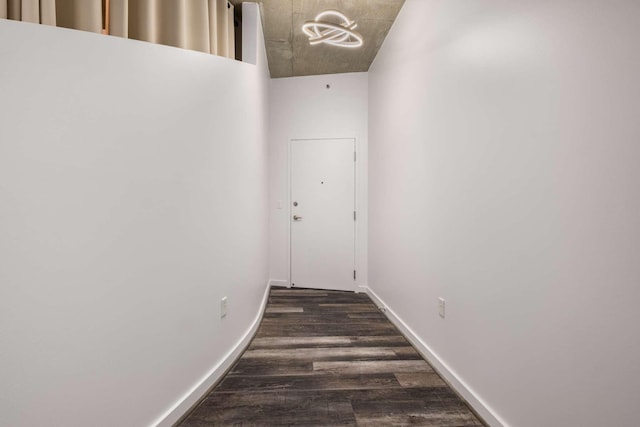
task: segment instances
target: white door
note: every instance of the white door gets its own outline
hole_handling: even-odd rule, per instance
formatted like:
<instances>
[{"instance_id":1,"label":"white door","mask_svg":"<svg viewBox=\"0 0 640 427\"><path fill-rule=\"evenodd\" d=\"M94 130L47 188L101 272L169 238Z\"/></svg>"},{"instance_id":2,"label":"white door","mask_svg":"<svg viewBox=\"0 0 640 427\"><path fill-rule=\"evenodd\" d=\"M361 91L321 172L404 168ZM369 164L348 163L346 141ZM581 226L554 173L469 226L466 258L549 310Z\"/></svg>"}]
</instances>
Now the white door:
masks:
<instances>
[{"instance_id":1,"label":"white door","mask_svg":"<svg viewBox=\"0 0 640 427\"><path fill-rule=\"evenodd\" d=\"M291 197L290 201L291 249L291 283L297 287L303 287L340 290L355 290L355 139L322 139L320 140L291 140Z\"/></svg>"}]
</instances>

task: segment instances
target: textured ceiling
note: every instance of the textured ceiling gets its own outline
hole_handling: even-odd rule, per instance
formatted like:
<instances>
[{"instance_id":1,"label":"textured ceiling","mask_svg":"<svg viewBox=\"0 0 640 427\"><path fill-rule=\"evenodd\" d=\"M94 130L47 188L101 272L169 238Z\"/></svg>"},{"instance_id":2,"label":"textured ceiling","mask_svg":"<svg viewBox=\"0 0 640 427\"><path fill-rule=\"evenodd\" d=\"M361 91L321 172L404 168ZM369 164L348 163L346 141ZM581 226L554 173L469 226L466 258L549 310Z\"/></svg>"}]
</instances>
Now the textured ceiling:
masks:
<instances>
[{"instance_id":1,"label":"textured ceiling","mask_svg":"<svg viewBox=\"0 0 640 427\"><path fill-rule=\"evenodd\" d=\"M260 0L263 16L263 22L270 73L272 78L352 72L367 72L405 0ZM328 9L339 10L352 20L356 21L358 25L356 30L364 37L364 46L354 49L344 48L323 44L311 46L306 35L302 32L301 27L305 21L314 19L317 14Z\"/></svg>"}]
</instances>

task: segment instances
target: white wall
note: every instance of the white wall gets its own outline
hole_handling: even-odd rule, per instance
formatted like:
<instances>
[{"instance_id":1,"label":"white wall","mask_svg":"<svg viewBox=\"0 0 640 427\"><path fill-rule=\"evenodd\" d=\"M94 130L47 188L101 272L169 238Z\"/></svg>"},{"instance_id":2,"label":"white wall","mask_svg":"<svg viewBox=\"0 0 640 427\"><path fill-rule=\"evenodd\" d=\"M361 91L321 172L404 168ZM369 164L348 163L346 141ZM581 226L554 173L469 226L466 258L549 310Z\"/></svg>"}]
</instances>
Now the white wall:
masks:
<instances>
[{"instance_id":1,"label":"white wall","mask_svg":"<svg viewBox=\"0 0 640 427\"><path fill-rule=\"evenodd\" d=\"M637 426L640 397L640 242L640 120L640 95L639 2L631 1L586 2L582 1L407 0L369 74L370 208L370 287L505 424L516 426ZM446 297L446 320L438 318L437 297Z\"/></svg>"},{"instance_id":2,"label":"white wall","mask_svg":"<svg viewBox=\"0 0 640 427\"><path fill-rule=\"evenodd\" d=\"M256 66L186 50L63 29L0 20L0 426L87 425L142 426L156 422L207 376L248 329L259 310L268 277L267 236L267 106L268 74L263 54ZM223 321L218 317L219 300L229 297L229 314Z\"/></svg>"},{"instance_id":3,"label":"white wall","mask_svg":"<svg viewBox=\"0 0 640 427\"><path fill-rule=\"evenodd\" d=\"M288 286L289 276L289 185L288 144L291 139L343 138L356 138L358 157L356 166L357 180L356 184L358 216L357 231L357 263L358 277L357 284L362 287L367 284L367 208L368 204L367 169L367 73L351 73L345 74L311 76L275 79L271 79L269 101L269 130L270 182L269 205L270 278L275 283ZM282 209L278 209L278 201L282 201Z\"/></svg>"}]
</instances>

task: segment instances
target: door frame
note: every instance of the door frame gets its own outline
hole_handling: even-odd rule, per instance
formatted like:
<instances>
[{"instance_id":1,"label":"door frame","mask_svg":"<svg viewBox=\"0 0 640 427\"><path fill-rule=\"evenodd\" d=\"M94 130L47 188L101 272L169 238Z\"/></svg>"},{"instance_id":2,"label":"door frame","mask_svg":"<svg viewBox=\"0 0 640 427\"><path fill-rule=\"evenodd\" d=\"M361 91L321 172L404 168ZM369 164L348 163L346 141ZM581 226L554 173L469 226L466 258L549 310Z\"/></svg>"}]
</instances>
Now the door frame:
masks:
<instances>
[{"instance_id":1,"label":"door frame","mask_svg":"<svg viewBox=\"0 0 640 427\"><path fill-rule=\"evenodd\" d=\"M335 140L340 139L353 140L355 157L354 164L354 208L356 212L356 219L354 223L354 270L356 274L351 291L358 292L359 288L360 273L357 270L357 266L360 265L358 257L359 253L358 249L359 245L359 239L358 224L360 212L359 199L359 191L360 183L358 178L359 174L358 166L359 162L359 142L357 138L353 136L345 137L299 138L289 138L288 142L287 153L287 217L288 225L287 229L288 263L288 270L287 287L292 288L292 244L291 240L292 234L292 197L291 193L292 189L292 146L293 142L299 142L319 140Z\"/></svg>"}]
</instances>

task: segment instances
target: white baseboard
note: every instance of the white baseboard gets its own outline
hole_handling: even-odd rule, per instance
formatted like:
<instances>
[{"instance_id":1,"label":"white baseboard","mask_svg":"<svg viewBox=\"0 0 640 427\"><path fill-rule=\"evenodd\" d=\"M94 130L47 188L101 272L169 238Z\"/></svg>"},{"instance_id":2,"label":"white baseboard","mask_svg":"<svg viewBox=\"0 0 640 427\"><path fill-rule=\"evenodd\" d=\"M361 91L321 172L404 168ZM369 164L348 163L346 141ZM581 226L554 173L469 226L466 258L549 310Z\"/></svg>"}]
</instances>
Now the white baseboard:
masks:
<instances>
[{"instance_id":1,"label":"white baseboard","mask_svg":"<svg viewBox=\"0 0 640 427\"><path fill-rule=\"evenodd\" d=\"M492 427L508 427L508 426L457 374L409 327L393 310L389 308L385 302L368 287L367 292L377 306L384 308L383 312L389 319L405 336L418 351L465 401Z\"/></svg>"},{"instance_id":2,"label":"white baseboard","mask_svg":"<svg viewBox=\"0 0 640 427\"><path fill-rule=\"evenodd\" d=\"M272 279L269 281L269 285L272 287L290 287L290 285L288 281L286 280L278 280Z\"/></svg>"},{"instance_id":3,"label":"white baseboard","mask_svg":"<svg viewBox=\"0 0 640 427\"><path fill-rule=\"evenodd\" d=\"M202 398L209 389L220 380L249 344L260 324L268 299L271 284L269 283L266 288L261 304L260 308L253 322L246 332L229 352L190 390L168 410L151 425L158 427L169 427L174 425L198 400Z\"/></svg>"}]
</instances>

